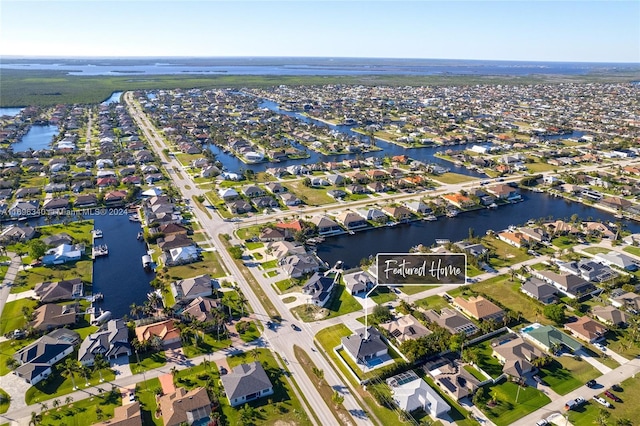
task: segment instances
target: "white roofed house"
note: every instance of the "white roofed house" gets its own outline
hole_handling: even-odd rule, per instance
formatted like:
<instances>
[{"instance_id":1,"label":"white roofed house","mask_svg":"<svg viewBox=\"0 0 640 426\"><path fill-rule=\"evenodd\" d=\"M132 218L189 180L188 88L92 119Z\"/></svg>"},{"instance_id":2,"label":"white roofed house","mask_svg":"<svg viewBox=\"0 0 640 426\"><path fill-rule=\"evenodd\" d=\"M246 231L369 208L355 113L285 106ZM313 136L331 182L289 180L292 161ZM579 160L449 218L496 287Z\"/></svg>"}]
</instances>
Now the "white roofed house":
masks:
<instances>
[{"instance_id":1,"label":"white roofed house","mask_svg":"<svg viewBox=\"0 0 640 426\"><path fill-rule=\"evenodd\" d=\"M393 399L400 409L407 412L411 412L419 409L423 410L431 416L435 418L444 416L449 412L451 408L440 395L413 371L409 371L392 377L385 381L391 389Z\"/></svg>"},{"instance_id":2,"label":"white roofed house","mask_svg":"<svg viewBox=\"0 0 640 426\"><path fill-rule=\"evenodd\" d=\"M235 189L231 188L220 188L218 192L218 196L223 200L230 200L237 199L239 196L238 192Z\"/></svg>"},{"instance_id":3,"label":"white roofed house","mask_svg":"<svg viewBox=\"0 0 640 426\"><path fill-rule=\"evenodd\" d=\"M191 278L184 279L171 283L171 291L176 301L186 300L187 301L192 300L198 297L204 297L212 295L212 282L211 278L208 274L204 274Z\"/></svg>"},{"instance_id":4,"label":"white roofed house","mask_svg":"<svg viewBox=\"0 0 640 426\"><path fill-rule=\"evenodd\" d=\"M62 264L75 261L80 260L82 253L77 247L72 245L66 244L62 244L47 251L41 260L44 265L53 265Z\"/></svg>"},{"instance_id":5,"label":"white roofed house","mask_svg":"<svg viewBox=\"0 0 640 426\"><path fill-rule=\"evenodd\" d=\"M358 209L357 212L362 216L368 220L378 223L384 223L388 222L389 218L382 210L375 208L370 208L368 209Z\"/></svg>"},{"instance_id":6,"label":"white roofed house","mask_svg":"<svg viewBox=\"0 0 640 426\"><path fill-rule=\"evenodd\" d=\"M594 260L608 266L615 266L621 269L629 271L637 271L639 262L630 256L625 254L614 251L610 251L609 253L598 253L594 258Z\"/></svg>"}]
</instances>

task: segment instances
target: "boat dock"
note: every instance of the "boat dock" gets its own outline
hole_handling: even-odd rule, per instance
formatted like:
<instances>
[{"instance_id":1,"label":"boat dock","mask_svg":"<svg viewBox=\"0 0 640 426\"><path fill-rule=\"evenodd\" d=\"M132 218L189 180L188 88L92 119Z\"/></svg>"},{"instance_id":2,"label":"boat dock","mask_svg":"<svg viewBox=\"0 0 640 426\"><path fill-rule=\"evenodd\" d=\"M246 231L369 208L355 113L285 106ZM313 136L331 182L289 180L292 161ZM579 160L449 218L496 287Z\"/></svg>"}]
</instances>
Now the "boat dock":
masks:
<instances>
[{"instance_id":1,"label":"boat dock","mask_svg":"<svg viewBox=\"0 0 640 426\"><path fill-rule=\"evenodd\" d=\"M107 256L108 254L108 249L107 245L97 245L92 248L92 258L95 259L98 257L103 256Z\"/></svg>"}]
</instances>

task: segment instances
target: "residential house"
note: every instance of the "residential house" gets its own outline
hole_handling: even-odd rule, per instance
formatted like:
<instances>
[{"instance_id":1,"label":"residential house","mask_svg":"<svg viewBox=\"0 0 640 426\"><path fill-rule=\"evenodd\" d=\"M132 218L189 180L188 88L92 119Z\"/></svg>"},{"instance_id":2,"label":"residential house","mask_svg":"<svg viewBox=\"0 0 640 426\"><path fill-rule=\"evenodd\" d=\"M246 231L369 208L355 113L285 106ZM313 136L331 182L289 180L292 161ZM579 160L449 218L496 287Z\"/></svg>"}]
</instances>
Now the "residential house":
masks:
<instances>
[{"instance_id":1,"label":"residential house","mask_svg":"<svg viewBox=\"0 0 640 426\"><path fill-rule=\"evenodd\" d=\"M340 200L346 197L347 195L347 193L345 191L338 189L327 190L327 195L328 195L336 200Z\"/></svg>"},{"instance_id":2,"label":"residential house","mask_svg":"<svg viewBox=\"0 0 640 426\"><path fill-rule=\"evenodd\" d=\"M177 388L174 392L163 395L158 398L158 406L160 410L164 426L180 426L184 424L191 425L195 423L200 424L206 424L212 410L211 401L205 388L201 387L187 391L183 388Z\"/></svg>"},{"instance_id":3,"label":"residential house","mask_svg":"<svg viewBox=\"0 0 640 426\"><path fill-rule=\"evenodd\" d=\"M97 206L98 202L98 200L96 194L88 194L84 195L79 195L76 199L74 203L74 207L77 208L84 208L93 207Z\"/></svg>"},{"instance_id":4,"label":"residential house","mask_svg":"<svg viewBox=\"0 0 640 426\"><path fill-rule=\"evenodd\" d=\"M528 239L526 235L521 232L504 231L497 234L497 238L500 240L517 248L520 248L528 244Z\"/></svg>"},{"instance_id":5,"label":"residential house","mask_svg":"<svg viewBox=\"0 0 640 426\"><path fill-rule=\"evenodd\" d=\"M286 236L284 231L276 228L277 229L267 227L261 231L259 236L259 240L263 242L269 242L284 241Z\"/></svg>"},{"instance_id":6,"label":"residential house","mask_svg":"<svg viewBox=\"0 0 640 426\"><path fill-rule=\"evenodd\" d=\"M231 406L235 407L250 401L273 394L273 386L260 362L255 361L247 364L241 364L233 368L228 374L221 376L221 380L227 397Z\"/></svg>"},{"instance_id":7,"label":"residential house","mask_svg":"<svg viewBox=\"0 0 640 426\"><path fill-rule=\"evenodd\" d=\"M225 201L238 199L239 195L238 193L235 189L231 188L223 188L219 189L218 194L219 198Z\"/></svg>"},{"instance_id":8,"label":"residential house","mask_svg":"<svg viewBox=\"0 0 640 426\"><path fill-rule=\"evenodd\" d=\"M585 315L577 319L577 321L572 322L568 322L564 325L566 329L570 331L572 335L588 342L593 343L603 339L605 334L608 330L604 325L596 321Z\"/></svg>"},{"instance_id":9,"label":"residential house","mask_svg":"<svg viewBox=\"0 0 640 426\"><path fill-rule=\"evenodd\" d=\"M265 185L265 186L267 190L273 194L279 194L287 191L287 188L277 182L270 182Z\"/></svg>"},{"instance_id":10,"label":"residential house","mask_svg":"<svg viewBox=\"0 0 640 426\"><path fill-rule=\"evenodd\" d=\"M632 313L640 312L640 295L632 292L622 292L611 297L610 300L613 306L620 308L625 308Z\"/></svg>"},{"instance_id":11,"label":"residential house","mask_svg":"<svg viewBox=\"0 0 640 426\"><path fill-rule=\"evenodd\" d=\"M465 195L459 193L455 193L451 194L446 194L441 197L452 205L458 208L463 209L469 208L475 205L474 201L469 197Z\"/></svg>"},{"instance_id":12,"label":"residential house","mask_svg":"<svg viewBox=\"0 0 640 426\"><path fill-rule=\"evenodd\" d=\"M379 325L379 327L389 332L389 334L395 338L399 343L409 340L413 340L430 335L433 332L430 330L421 323L412 315L408 314L397 319Z\"/></svg>"},{"instance_id":13,"label":"residential house","mask_svg":"<svg viewBox=\"0 0 640 426\"><path fill-rule=\"evenodd\" d=\"M535 242L540 243L545 242L549 240L549 236L546 231L542 228L536 227L537 228L525 227L521 227L517 230L523 234L525 239L529 242Z\"/></svg>"},{"instance_id":14,"label":"residential house","mask_svg":"<svg viewBox=\"0 0 640 426\"><path fill-rule=\"evenodd\" d=\"M452 334L464 333L468 336L471 336L479 331L478 327L470 320L456 310L449 308L443 308L440 313L439 313L432 309L425 312L426 317L431 321L448 330Z\"/></svg>"},{"instance_id":15,"label":"residential house","mask_svg":"<svg viewBox=\"0 0 640 426\"><path fill-rule=\"evenodd\" d=\"M59 304L47 303L34 310L33 314L34 320L29 323L29 326L34 328L35 330L46 331L76 323L77 319L80 314L79 309L77 304L57 305Z\"/></svg>"},{"instance_id":16,"label":"residential house","mask_svg":"<svg viewBox=\"0 0 640 426\"><path fill-rule=\"evenodd\" d=\"M265 194L264 190L263 190L259 187L255 185L252 185L245 187L241 190L244 195L250 198L252 198L262 196Z\"/></svg>"},{"instance_id":17,"label":"residential house","mask_svg":"<svg viewBox=\"0 0 640 426\"><path fill-rule=\"evenodd\" d=\"M285 206L295 206L299 205L303 202L302 201L294 195L290 193L287 192L281 193L280 192L279 196Z\"/></svg>"},{"instance_id":18,"label":"residential house","mask_svg":"<svg viewBox=\"0 0 640 426\"><path fill-rule=\"evenodd\" d=\"M560 274L549 270L537 271L533 270L532 275L552 285L571 298L579 297L588 293L596 288L591 283L578 276L568 273Z\"/></svg>"},{"instance_id":19,"label":"residential house","mask_svg":"<svg viewBox=\"0 0 640 426\"><path fill-rule=\"evenodd\" d=\"M439 359L426 365L425 368L433 378L437 386L446 394L456 401L472 395L478 389L480 381L470 373L455 362L443 359Z\"/></svg>"},{"instance_id":20,"label":"residential house","mask_svg":"<svg viewBox=\"0 0 640 426\"><path fill-rule=\"evenodd\" d=\"M161 256L161 260L168 266L182 265L192 263L201 260L200 249L193 245L191 246L173 248L169 250L164 252Z\"/></svg>"},{"instance_id":21,"label":"residential house","mask_svg":"<svg viewBox=\"0 0 640 426\"><path fill-rule=\"evenodd\" d=\"M308 254L294 254L280 259L278 263L285 273L294 278L298 278L302 276L320 270L320 264L315 256Z\"/></svg>"},{"instance_id":22,"label":"residential house","mask_svg":"<svg viewBox=\"0 0 640 426\"><path fill-rule=\"evenodd\" d=\"M356 330L354 334L341 339L342 346L347 354L348 354L355 360L357 364L361 364L368 365L368 361L388 354L388 350L387 346L384 342L381 335L374 327L370 326L365 333L365 329Z\"/></svg>"},{"instance_id":23,"label":"residential house","mask_svg":"<svg viewBox=\"0 0 640 426\"><path fill-rule=\"evenodd\" d=\"M555 287L535 277L531 277L522 283L520 290L528 296L546 305L557 302L558 298L556 294L557 290Z\"/></svg>"},{"instance_id":24,"label":"residential house","mask_svg":"<svg viewBox=\"0 0 640 426\"><path fill-rule=\"evenodd\" d=\"M279 207L279 203L275 199L270 196L260 196L251 199L252 204L253 203L257 210L272 209Z\"/></svg>"},{"instance_id":25,"label":"residential house","mask_svg":"<svg viewBox=\"0 0 640 426\"><path fill-rule=\"evenodd\" d=\"M45 243L44 244L50 247L56 247L62 244L72 244L73 238L69 234L65 233L58 233L53 235L45 237L41 240Z\"/></svg>"},{"instance_id":26,"label":"residential house","mask_svg":"<svg viewBox=\"0 0 640 426\"><path fill-rule=\"evenodd\" d=\"M176 301L187 300L192 300L198 297L204 297L211 296L212 292L212 280L208 273L191 278L184 279L177 281L171 283L171 291Z\"/></svg>"},{"instance_id":27,"label":"residential house","mask_svg":"<svg viewBox=\"0 0 640 426\"><path fill-rule=\"evenodd\" d=\"M105 206L110 207L123 206L128 194L126 190L114 190L116 191L111 191L105 194L104 198L104 202Z\"/></svg>"},{"instance_id":28,"label":"residential house","mask_svg":"<svg viewBox=\"0 0 640 426\"><path fill-rule=\"evenodd\" d=\"M582 348L582 344L578 341L554 327L548 325L546 326L541 326L522 334L522 337L526 340L528 340L547 351L551 352L553 347L563 347L573 352L580 350Z\"/></svg>"},{"instance_id":29,"label":"residential house","mask_svg":"<svg viewBox=\"0 0 640 426\"><path fill-rule=\"evenodd\" d=\"M181 311L182 318L188 318L203 323L215 320L214 311L220 311L223 307L219 299L214 299L203 297L196 297L195 299L191 300L187 306Z\"/></svg>"},{"instance_id":30,"label":"residential house","mask_svg":"<svg viewBox=\"0 0 640 426\"><path fill-rule=\"evenodd\" d=\"M316 272L302 288L302 293L309 296L310 302L319 307L324 307L330 297L335 284L335 279L330 277L324 276Z\"/></svg>"},{"instance_id":31,"label":"residential house","mask_svg":"<svg viewBox=\"0 0 640 426\"><path fill-rule=\"evenodd\" d=\"M346 289L351 295L355 295L367 292L373 288L375 284L374 279L367 271L352 272L354 273L344 274L342 277L345 283Z\"/></svg>"},{"instance_id":32,"label":"residential house","mask_svg":"<svg viewBox=\"0 0 640 426\"><path fill-rule=\"evenodd\" d=\"M358 214L350 211L342 211L336 218L337 221L341 223L348 230L363 228L369 226L365 218Z\"/></svg>"},{"instance_id":33,"label":"residential house","mask_svg":"<svg viewBox=\"0 0 640 426\"><path fill-rule=\"evenodd\" d=\"M168 319L160 322L139 326L135 328L136 337L140 343L142 342L154 339L159 339L164 347L169 346L174 343L180 342L180 332L176 325L176 320Z\"/></svg>"},{"instance_id":34,"label":"residential house","mask_svg":"<svg viewBox=\"0 0 640 426\"><path fill-rule=\"evenodd\" d=\"M497 322L501 322L504 316L504 310L482 296L478 296L476 297L471 297L467 300L461 297L456 297L453 302L453 305L460 309L464 313L469 316L478 320L494 320Z\"/></svg>"},{"instance_id":35,"label":"residential house","mask_svg":"<svg viewBox=\"0 0 640 426\"><path fill-rule=\"evenodd\" d=\"M326 216L315 216L310 220L315 226L316 224L317 230L319 235L328 235L343 232L343 230L338 223Z\"/></svg>"},{"instance_id":36,"label":"residential house","mask_svg":"<svg viewBox=\"0 0 640 426\"><path fill-rule=\"evenodd\" d=\"M366 209L360 209L356 210L360 215L368 220L378 223L384 224L389 220L389 216L386 215L382 210L375 208L370 208Z\"/></svg>"},{"instance_id":37,"label":"residential house","mask_svg":"<svg viewBox=\"0 0 640 426\"><path fill-rule=\"evenodd\" d=\"M568 262L555 261L561 272L567 272L579 276L585 280L589 281L602 282L610 280L620 275L610 267L592 260L584 258L577 262L574 261Z\"/></svg>"},{"instance_id":38,"label":"residential house","mask_svg":"<svg viewBox=\"0 0 640 426\"><path fill-rule=\"evenodd\" d=\"M86 337L81 344L78 353L78 360L81 364L90 366L94 364L95 356L99 354L103 355L105 359L109 360L124 356L130 356L132 352L128 339L128 328L126 323L121 319L110 320L99 330Z\"/></svg>"},{"instance_id":39,"label":"residential house","mask_svg":"<svg viewBox=\"0 0 640 426\"><path fill-rule=\"evenodd\" d=\"M430 214L433 212L432 211L427 204L420 200L415 200L405 203L405 204L407 208L413 212L420 214Z\"/></svg>"},{"instance_id":40,"label":"residential house","mask_svg":"<svg viewBox=\"0 0 640 426\"><path fill-rule=\"evenodd\" d=\"M621 269L632 272L638 270L638 266L639 262L635 259L625 254L615 251L611 251L607 253L598 253L594 258L594 260L608 266L615 266Z\"/></svg>"},{"instance_id":41,"label":"residential house","mask_svg":"<svg viewBox=\"0 0 640 426\"><path fill-rule=\"evenodd\" d=\"M596 306L591 309L592 314L598 319L603 322L607 324L619 326L624 325L627 323L630 316L625 312L611 305L606 306Z\"/></svg>"},{"instance_id":42,"label":"residential house","mask_svg":"<svg viewBox=\"0 0 640 426\"><path fill-rule=\"evenodd\" d=\"M83 296L83 284L80 278L74 278L76 279L66 280L55 282L44 282L36 284L34 291L41 303L49 303L58 301L75 299Z\"/></svg>"},{"instance_id":43,"label":"residential house","mask_svg":"<svg viewBox=\"0 0 640 426\"><path fill-rule=\"evenodd\" d=\"M55 265L62 264L75 261L80 260L82 253L76 246L65 244L60 245L47 251L46 252L42 259L42 263L47 266L51 265Z\"/></svg>"},{"instance_id":44,"label":"residential house","mask_svg":"<svg viewBox=\"0 0 640 426\"><path fill-rule=\"evenodd\" d=\"M10 225L2 230L0 233L0 243L4 244L5 246L15 242L25 242L30 240L35 237L36 233L35 227L27 226L22 226Z\"/></svg>"},{"instance_id":45,"label":"residential house","mask_svg":"<svg viewBox=\"0 0 640 426\"><path fill-rule=\"evenodd\" d=\"M492 195L498 198L505 200L511 200L516 199L520 197L516 189L506 184L499 184L486 187L485 190Z\"/></svg>"},{"instance_id":46,"label":"residential house","mask_svg":"<svg viewBox=\"0 0 640 426\"><path fill-rule=\"evenodd\" d=\"M73 331L66 329L59 329L51 332L25 347L16 352L13 357L20 365L14 370L14 374L23 379L31 385L35 385L47 377L52 373L52 366L73 352L75 346L80 340L79 334Z\"/></svg>"},{"instance_id":47,"label":"residential house","mask_svg":"<svg viewBox=\"0 0 640 426\"><path fill-rule=\"evenodd\" d=\"M410 210L403 206L384 206L382 209L383 211L397 221L404 222L410 220L413 216Z\"/></svg>"},{"instance_id":48,"label":"residential house","mask_svg":"<svg viewBox=\"0 0 640 426\"><path fill-rule=\"evenodd\" d=\"M411 412L421 409L434 418L443 417L447 415L451 408L440 395L413 371L411 370L406 372L392 377L385 381L391 389L392 396L394 401L403 412Z\"/></svg>"},{"instance_id":49,"label":"residential house","mask_svg":"<svg viewBox=\"0 0 640 426\"><path fill-rule=\"evenodd\" d=\"M163 251L167 251L175 248L193 246L195 242L189 238L186 234L179 234L177 233L168 235L163 238L157 240L158 247Z\"/></svg>"},{"instance_id":50,"label":"residential house","mask_svg":"<svg viewBox=\"0 0 640 426\"><path fill-rule=\"evenodd\" d=\"M503 372L511 377L518 379L526 378L524 376L535 369L533 361L538 358L546 356L542 351L525 341L521 336L500 345L493 347L493 356L499 360L503 366Z\"/></svg>"},{"instance_id":51,"label":"residential house","mask_svg":"<svg viewBox=\"0 0 640 426\"><path fill-rule=\"evenodd\" d=\"M267 251L271 252L272 255L278 259L293 255L305 255L306 251L305 247L301 244L295 242L283 241L277 241L267 245Z\"/></svg>"},{"instance_id":52,"label":"residential house","mask_svg":"<svg viewBox=\"0 0 640 426\"><path fill-rule=\"evenodd\" d=\"M92 426L142 426L142 420L140 404L137 400L128 404L115 407L113 417L107 420L93 424Z\"/></svg>"}]
</instances>

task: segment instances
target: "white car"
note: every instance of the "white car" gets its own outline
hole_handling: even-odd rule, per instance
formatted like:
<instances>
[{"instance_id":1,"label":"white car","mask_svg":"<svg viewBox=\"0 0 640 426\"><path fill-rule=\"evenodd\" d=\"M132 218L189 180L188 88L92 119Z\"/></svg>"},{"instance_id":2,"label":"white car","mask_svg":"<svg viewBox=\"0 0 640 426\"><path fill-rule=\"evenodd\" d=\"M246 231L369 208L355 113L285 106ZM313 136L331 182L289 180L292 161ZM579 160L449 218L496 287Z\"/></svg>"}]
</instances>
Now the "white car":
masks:
<instances>
[{"instance_id":1,"label":"white car","mask_svg":"<svg viewBox=\"0 0 640 426\"><path fill-rule=\"evenodd\" d=\"M594 346L601 351L604 352L606 351L606 347L600 343L594 343Z\"/></svg>"},{"instance_id":2,"label":"white car","mask_svg":"<svg viewBox=\"0 0 640 426\"><path fill-rule=\"evenodd\" d=\"M603 398L601 397L594 396L593 399L594 400L604 406L608 408L612 407L611 406L611 404Z\"/></svg>"}]
</instances>

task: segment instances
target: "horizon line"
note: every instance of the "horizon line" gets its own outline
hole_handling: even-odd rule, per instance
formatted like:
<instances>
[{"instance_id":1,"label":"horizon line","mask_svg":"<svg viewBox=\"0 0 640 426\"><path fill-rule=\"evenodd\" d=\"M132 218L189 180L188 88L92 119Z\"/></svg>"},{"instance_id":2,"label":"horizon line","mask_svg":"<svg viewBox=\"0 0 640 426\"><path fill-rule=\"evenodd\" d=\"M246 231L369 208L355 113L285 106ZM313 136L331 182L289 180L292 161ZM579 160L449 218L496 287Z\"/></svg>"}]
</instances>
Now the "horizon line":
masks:
<instances>
[{"instance_id":1,"label":"horizon line","mask_svg":"<svg viewBox=\"0 0 640 426\"><path fill-rule=\"evenodd\" d=\"M550 60L520 59L482 59L446 58L393 57L341 56L275 56L271 55L267 56L260 55L244 56L224 56L220 55L216 56L194 55L120 55L116 56L72 55L27 55L5 54L0 53L0 58L11 59L106 59L115 60L120 59L124 60L137 59L251 59L255 58L262 59L359 59L386 60L434 60L441 61L445 60L454 61L474 61L497 62L549 63L600 64L613 64L640 65L640 61L634 62L595 60L588 61L582 60Z\"/></svg>"}]
</instances>

